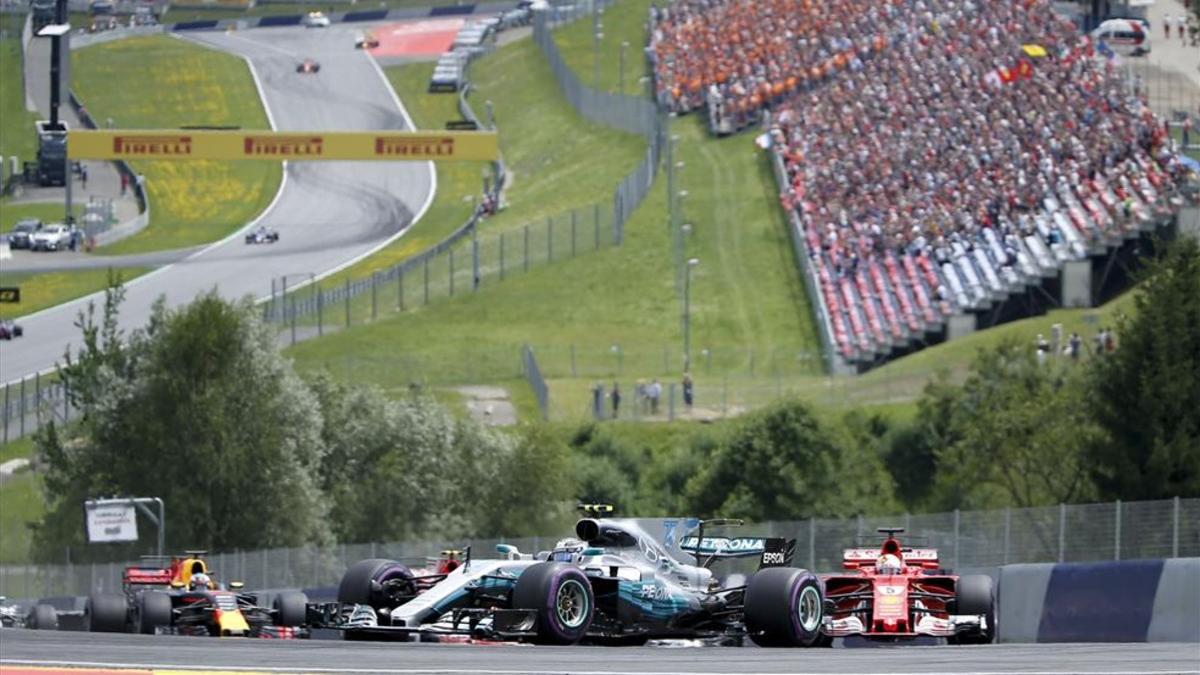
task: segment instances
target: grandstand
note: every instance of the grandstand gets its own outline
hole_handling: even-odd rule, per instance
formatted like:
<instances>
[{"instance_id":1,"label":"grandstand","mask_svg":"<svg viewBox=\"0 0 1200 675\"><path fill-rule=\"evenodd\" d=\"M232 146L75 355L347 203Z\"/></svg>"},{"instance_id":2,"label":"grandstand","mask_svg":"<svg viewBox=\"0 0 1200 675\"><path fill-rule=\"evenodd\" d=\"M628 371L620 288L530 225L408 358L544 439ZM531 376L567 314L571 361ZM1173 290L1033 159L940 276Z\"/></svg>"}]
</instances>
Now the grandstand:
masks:
<instances>
[{"instance_id":1,"label":"grandstand","mask_svg":"<svg viewBox=\"0 0 1200 675\"><path fill-rule=\"evenodd\" d=\"M1045 309L1047 304L1094 305L1117 260L1138 249L1138 240L1170 223L1184 203L1195 203L1195 183L1165 122L1152 112L1104 45L1097 45L1045 1L991 2L928 0L812 2L808 0L683 0L649 12L658 104L676 113L704 110L713 133L731 133L761 121L766 131L759 143L773 148L783 207L789 212L799 261L817 310L827 354L834 370L857 370L920 346ZM1102 273L1094 280L1091 268L1097 259Z\"/></svg>"}]
</instances>

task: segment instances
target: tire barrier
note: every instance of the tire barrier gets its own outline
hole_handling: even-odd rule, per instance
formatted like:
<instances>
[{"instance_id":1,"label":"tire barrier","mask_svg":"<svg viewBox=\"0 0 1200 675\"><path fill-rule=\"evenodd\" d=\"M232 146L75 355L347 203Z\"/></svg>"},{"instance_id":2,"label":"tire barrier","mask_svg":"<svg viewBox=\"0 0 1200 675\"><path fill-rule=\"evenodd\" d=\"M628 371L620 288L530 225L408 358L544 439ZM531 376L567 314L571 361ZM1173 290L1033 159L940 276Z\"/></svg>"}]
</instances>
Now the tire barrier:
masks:
<instances>
[{"instance_id":1,"label":"tire barrier","mask_svg":"<svg viewBox=\"0 0 1200 675\"><path fill-rule=\"evenodd\" d=\"M1146 642L1173 641L1200 642L1200 558L1121 561L1097 563L1012 565L1001 568L998 600L999 610L998 626L1000 642Z\"/></svg>"}]
</instances>

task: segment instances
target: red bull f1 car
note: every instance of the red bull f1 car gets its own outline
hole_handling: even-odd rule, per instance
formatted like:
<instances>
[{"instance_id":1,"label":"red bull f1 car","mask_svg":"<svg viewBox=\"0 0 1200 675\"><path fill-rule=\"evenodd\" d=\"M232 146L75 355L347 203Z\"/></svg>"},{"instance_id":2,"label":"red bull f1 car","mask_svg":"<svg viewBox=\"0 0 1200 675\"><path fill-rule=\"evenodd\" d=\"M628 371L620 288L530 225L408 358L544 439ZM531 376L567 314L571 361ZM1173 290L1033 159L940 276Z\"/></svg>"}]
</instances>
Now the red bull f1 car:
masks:
<instances>
[{"instance_id":1,"label":"red bull f1 car","mask_svg":"<svg viewBox=\"0 0 1200 675\"><path fill-rule=\"evenodd\" d=\"M310 626L343 629L346 639L426 639L451 641L458 637L568 645L577 643L635 645L654 639L696 639L738 643L746 637L763 646L812 646L820 642L823 606L819 579L808 571L790 566L794 542L778 538L706 536L705 528L738 525L740 521L585 518L576 523L575 537L562 540L550 551L526 555L509 545L499 545L500 559L472 560L469 552L453 571L431 575L412 575L400 564L384 560L365 561L350 568L339 587L339 603L309 606ZM759 568L738 585L722 584L711 569L715 562L739 558L757 559Z\"/></svg>"},{"instance_id":2,"label":"red bull f1 car","mask_svg":"<svg viewBox=\"0 0 1200 675\"><path fill-rule=\"evenodd\" d=\"M168 565L154 564L162 559L126 568L123 574L123 593L94 593L89 596L84 611L84 623L88 630L95 632L133 632L151 634L171 634L284 638L305 637L304 624L308 598L301 592L289 591L276 594L268 607L263 595L242 592L242 582L231 582L225 587L214 579L202 556L204 551L189 551L185 555L171 559Z\"/></svg>"},{"instance_id":3,"label":"red bull f1 car","mask_svg":"<svg viewBox=\"0 0 1200 675\"><path fill-rule=\"evenodd\" d=\"M843 563L846 573L823 576L826 610L824 630L826 640L836 637L857 636L879 641L895 641L923 636L941 637L954 644L979 644L992 642L995 634L994 598L991 579L985 575L956 576L940 568L937 550L930 548L914 548L903 545L896 535L905 531L901 528L879 528L879 532L887 536L880 548L851 548L844 551Z\"/></svg>"}]
</instances>

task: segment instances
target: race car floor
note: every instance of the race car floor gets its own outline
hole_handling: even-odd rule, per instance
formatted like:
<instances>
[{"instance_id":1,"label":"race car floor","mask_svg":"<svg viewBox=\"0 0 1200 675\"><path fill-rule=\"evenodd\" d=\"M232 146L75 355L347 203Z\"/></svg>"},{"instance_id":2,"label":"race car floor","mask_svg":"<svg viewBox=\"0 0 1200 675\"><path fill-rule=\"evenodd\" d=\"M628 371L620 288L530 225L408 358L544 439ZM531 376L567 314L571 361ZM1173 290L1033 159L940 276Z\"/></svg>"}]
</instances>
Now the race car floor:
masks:
<instances>
[{"instance_id":1,"label":"race car floor","mask_svg":"<svg viewBox=\"0 0 1200 675\"><path fill-rule=\"evenodd\" d=\"M59 669L167 671L171 670L282 673L346 673L375 672L402 675L449 673L464 675L554 674L569 675L715 674L784 673L865 675L870 673L1059 674L1080 673L1090 675L1200 673L1200 644L1035 644L958 647L940 646L925 647L905 646L865 649L822 649L561 647L403 643L372 643L319 640L290 641L5 630L0 632L0 670L15 675L28 669Z\"/></svg>"}]
</instances>

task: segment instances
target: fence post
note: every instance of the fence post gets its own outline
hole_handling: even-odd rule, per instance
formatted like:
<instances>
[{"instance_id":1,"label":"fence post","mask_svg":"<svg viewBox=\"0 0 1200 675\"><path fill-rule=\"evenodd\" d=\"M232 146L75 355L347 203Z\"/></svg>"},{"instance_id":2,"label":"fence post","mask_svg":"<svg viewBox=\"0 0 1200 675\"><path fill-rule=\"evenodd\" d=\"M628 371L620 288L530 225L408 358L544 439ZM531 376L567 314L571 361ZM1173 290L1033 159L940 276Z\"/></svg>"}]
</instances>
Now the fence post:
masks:
<instances>
[{"instance_id":1,"label":"fence post","mask_svg":"<svg viewBox=\"0 0 1200 675\"><path fill-rule=\"evenodd\" d=\"M809 569L816 569L815 556L815 519L810 517L809 522Z\"/></svg>"},{"instance_id":2,"label":"fence post","mask_svg":"<svg viewBox=\"0 0 1200 675\"><path fill-rule=\"evenodd\" d=\"M1064 562L1065 558L1065 527L1066 505L1060 502L1059 515L1059 539L1058 562Z\"/></svg>"},{"instance_id":3,"label":"fence post","mask_svg":"<svg viewBox=\"0 0 1200 675\"><path fill-rule=\"evenodd\" d=\"M547 246L548 254L547 261L548 263L553 261L553 219L549 216L547 219Z\"/></svg>"},{"instance_id":4,"label":"fence post","mask_svg":"<svg viewBox=\"0 0 1200 675\"><path fill-rule=\"evenodd\" d=\"M324 294L318 282L314 284L316 296L318 327L318 337L323 336L323 314Z\"/></svg>"},{"instance_id":5,"label":"fence post","mask_svg":"<svg viewBox=\"0 0 1200 675\"><path fill-rule=\"evenodd\" d=\"M429 301L429 257L424 258L424 304L427 305Z\"/></svg>"},{"instance_id":6,"label":"fence post","mask_svg":"<svg viewBox=\"0 0 1200 675\"><path fill-rule=\"evenodd\" d=\"M1173 498L1173 523L1172 546L1172 558L1179 558L1179 534L1180 512L1180 497L1177 496Z\"/></svg>"},{"instance_id":7,"label":"fence post","mask_svg":"<svg viewBox=\"0 0 1200 675\"><path fill-rule=\"evenodd\" d=\"M529 226L525 225L523 229L524 231L524 254L523 271L528 272L529 246Z\"/></svg>"},{"instance_id":8,"label":"fence post","mask_svg":"<svg viewBox=\"0 0 1200 675\"><path fill-rule=\"evenodd\" d=\"M571 217L571 256L576 257L576 243L577 221L577 210L572 208Z\"/></svg>"},{"instance_id":9,"label":"fence post","mask_svg":"<svg viewBox=\"0 0 1200 675\"><path fill-rule=\"evenodd\" d=\"M10 384L6 384L4 392L4 423L3 440L6 444L9 440L9 430L11 418L10 411Z\"/></svg>"},{"instance_id":10,"label":"fence post","mask_svg":"<svg viewBox=\"0 0 1200 675\"><path fill-rule=\"evenodd\" d=\"M957 569L960 565L960 510L956 508L954 511L954 568Z\"/></svg>"},{"instance_id":11,"label":"fence post","mask_svg":"<svg viewBox=\"0 0 1200 675\"><path fill-rule=\"evenodd\" d=\"M41 428L41 423L40 415L42 398L40 382L40 371L35 374L35 424L36 428Z\"/></svg>"},{"instance_id":12,"label":"fence post","mask_svg":"<svg viewBox=\"0 0 1200 675\"><path fill-rule=\"evenodd\" d=\"M351 296L350 289L351 291L350 279L347 277L345 284L345 304L346 326L348 329L351 324Z\"/></svg>"},{"instance_id":13,"label":"fence post","mask_svg":"<svg viewBox=\"0 0 1200 675\"><path fill-rule=\"evenodd\" d=\"M404 303L404 266L402 265L397 268L398 272L397 277L398 289L398 310L402 312L405 308Z\"/></svg>"},{"instance_id":14,"label":"fence post","mask_svg":"<svg viewBox=\"0 0 1200 675\"><path fill-rule=\"evenodd\" d=\"M500 236L499 251L500 280L504 280L505 276L505 233L501 232Z\"/></svg>"},{"instance_id":15,"label":"fence post","mask_svg":"<svg viewBox=\"0 0 1200 675\"><path fill-rule=\"evenodd\" d=\"M1011 530L1011 508L1005 507L1004 547L1003 564L1007 565L1009 562L1010 540Z\"/></svg>"},{"instance_id":16,"label":"fence post","mask_svg":"<svg viewBox=\"0 0 1200 675\"><path fill-rule=\"evenodd\" d=\"M598 203L594 205L594 250L598 250L600 246L600 206Z\"/></svg>"},{"instance_id":17,"label":"fence post","mask_svg":"<svg viewBox=\"0 0 1200 675\"><path fill-rule=\"evenodd\" d=\"M1115 525L1114 548L1114 560L1120 560L1121 536L1121 501L1119 498L1115 503Z\"/></svg>"},{"instance_id":18,"label":"fence post","mask_svg":"<svg viewBox=\"0 0 1200 675\"><path fill-rule=\"evenodd\" d=\"M452 298L454 294L454 255L453 248L450 248L448 252L449 256L449 294Z\"/></svg>"},{"instance_id":19,"label":"fence post","mask_svg":"<svg viewBox=\"0 0 1200 675\"><path fill-rule=\"evenodd\" d=\"M291 344L296 345L296 319L297 315L296 306L296 295L293 293L290 297L290 315L291 313L290 320Z\"/></svg>"},{"instance_id":20,"label":"fence post","mask_svg":"<svg viewBox=\"0 0 1200 675\"><path fill-rule=\"evenodd\" d=\"M371 279L372 309L372 321L377 320L377 287L378 273L373 271Z\"/></svg>"}]
</instances>

